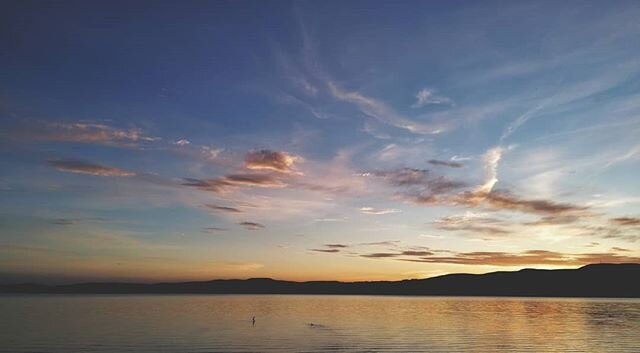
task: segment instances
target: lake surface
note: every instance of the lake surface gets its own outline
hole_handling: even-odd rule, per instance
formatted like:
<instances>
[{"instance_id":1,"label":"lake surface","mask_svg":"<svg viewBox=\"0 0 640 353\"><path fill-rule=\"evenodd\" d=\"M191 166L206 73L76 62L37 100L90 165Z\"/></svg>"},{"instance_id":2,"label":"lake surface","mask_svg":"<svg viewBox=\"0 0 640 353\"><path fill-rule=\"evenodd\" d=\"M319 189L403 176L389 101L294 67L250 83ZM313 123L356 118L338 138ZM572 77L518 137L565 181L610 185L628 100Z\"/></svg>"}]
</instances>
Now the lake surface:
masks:
<instances>
[{"instance_id":1,"label":"lake surface","mask_svg":"<svg viewBox=\"0 0 640 353\"><path fill-rule=\"evenodd\" d=\"M198 295L156 296L133 295L129 296L0 296L0 352L311 352L609 352L640 352L640 299L558 299L426 297L342 296L214 295ZM251 318L256 315L256 324L252 325Z\"/></svg>"}]
</instances>

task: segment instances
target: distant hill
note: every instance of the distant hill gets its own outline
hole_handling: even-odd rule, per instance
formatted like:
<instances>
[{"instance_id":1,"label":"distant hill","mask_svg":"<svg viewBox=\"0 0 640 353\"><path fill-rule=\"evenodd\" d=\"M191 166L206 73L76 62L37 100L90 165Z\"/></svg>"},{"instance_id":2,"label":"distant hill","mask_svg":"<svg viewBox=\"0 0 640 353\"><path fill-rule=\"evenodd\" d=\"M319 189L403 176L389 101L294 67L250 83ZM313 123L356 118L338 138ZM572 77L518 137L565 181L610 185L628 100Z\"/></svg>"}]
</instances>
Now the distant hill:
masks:
<instances>
[{"instance_id":1,"label":"distant hill","mask_svg":"<svg viewBox=\"0 0 640 353\"><path fill-rule=\"evenodd\" d=\"M452 274L425 279L394 281L349 282L323 281L297 282L276 280L267 278L256 278L244 280L219 280L192 282L145 284L133 283L87 283L51 286L35 284L0 285L0 293L69 294L316 294L379 295L425 295L448 296L521 296L544 297L617 297L640 298L640 264L593 264L576 269L552 270L526 269L510 272L503 271L484 274Z\"/></svg>"}]
</instances>

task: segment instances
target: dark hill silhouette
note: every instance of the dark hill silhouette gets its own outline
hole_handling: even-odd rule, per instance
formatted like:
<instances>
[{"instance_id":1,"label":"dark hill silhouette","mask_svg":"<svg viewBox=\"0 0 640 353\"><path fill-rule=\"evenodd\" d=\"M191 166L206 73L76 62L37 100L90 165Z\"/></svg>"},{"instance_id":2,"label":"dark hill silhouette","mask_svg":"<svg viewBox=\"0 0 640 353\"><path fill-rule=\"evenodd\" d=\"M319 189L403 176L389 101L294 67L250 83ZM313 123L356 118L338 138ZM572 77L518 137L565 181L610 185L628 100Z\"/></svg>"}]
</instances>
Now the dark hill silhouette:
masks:
<instances>
[{"instance_id":1,"label":"dark hill silhouette","mask_svg":"<svg viewBox=\"0 0 640 353\"><path fill-rule=\"evenodd\" d=\"M218 280L193 282L142 284L136 283L87 283L51 286L35 284L0 285L0 293L82 294L316 294L413 295L482 296L596 297L619 297L640 298L640 264L594 264L575 269L551 270L527 269L511 272L502 271L483 274L452 274L417 280L354 282L322 281L297 282L276 280L268 278L255 278L244 280Z\"/></svg>"}]
</instances>

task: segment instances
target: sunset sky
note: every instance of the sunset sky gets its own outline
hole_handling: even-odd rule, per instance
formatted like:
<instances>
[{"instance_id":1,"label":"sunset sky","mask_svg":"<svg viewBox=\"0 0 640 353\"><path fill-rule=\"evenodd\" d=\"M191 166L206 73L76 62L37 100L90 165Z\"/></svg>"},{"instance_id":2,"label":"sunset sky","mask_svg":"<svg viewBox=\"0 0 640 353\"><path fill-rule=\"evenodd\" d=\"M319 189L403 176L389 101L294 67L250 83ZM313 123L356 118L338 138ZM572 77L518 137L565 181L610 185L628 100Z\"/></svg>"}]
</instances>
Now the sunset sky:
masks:
<instances>
[{"instance_id":1,"label":"sunset sky","mask_svg":"<svg viewBox=\"0 0 640 353\"><path fill-rule=\"evenodd\" d=\"M414 1L214 2L126 1L4 2L0 21L0 281L70 282L91 280L164 281L262 277L295 280L359 280L421 278L452 272L478 273L525 268L572 268L595 262L640 262L640 5L639 1Z\"/></svg>"}]
</instances>

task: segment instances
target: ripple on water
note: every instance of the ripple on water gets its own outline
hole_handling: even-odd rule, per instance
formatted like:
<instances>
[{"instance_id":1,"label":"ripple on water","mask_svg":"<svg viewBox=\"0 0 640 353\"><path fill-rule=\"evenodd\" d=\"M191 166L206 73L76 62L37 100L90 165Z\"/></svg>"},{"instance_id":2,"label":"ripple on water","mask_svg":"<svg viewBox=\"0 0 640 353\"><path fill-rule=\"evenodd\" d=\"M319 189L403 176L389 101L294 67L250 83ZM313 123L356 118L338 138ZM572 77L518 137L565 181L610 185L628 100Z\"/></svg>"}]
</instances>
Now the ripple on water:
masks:
<instances>
[{"instance_id":1,"label":"ripple on water","mask_svg":"<svg viewBox=\"0 0 640 353\"><path fill-rule=\"evenodd\" d=\"M474 298L430 297L320 296L185 295L181 296L12 296L0 297L0 310L3 318L0 322L0 352L250 352L567 352L620 352L637 353L640 346L640 299L592 299ZM255 326L251 322L252 316L256 316Z\"/></svg>"}]
</instances>

